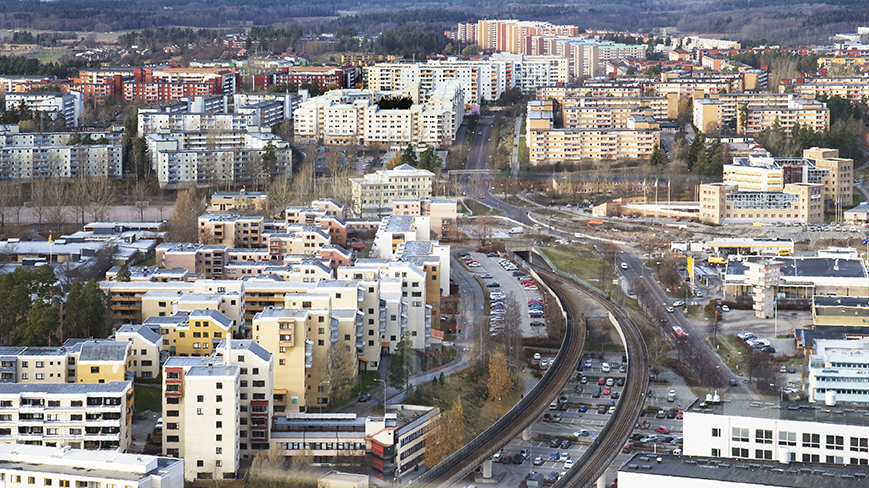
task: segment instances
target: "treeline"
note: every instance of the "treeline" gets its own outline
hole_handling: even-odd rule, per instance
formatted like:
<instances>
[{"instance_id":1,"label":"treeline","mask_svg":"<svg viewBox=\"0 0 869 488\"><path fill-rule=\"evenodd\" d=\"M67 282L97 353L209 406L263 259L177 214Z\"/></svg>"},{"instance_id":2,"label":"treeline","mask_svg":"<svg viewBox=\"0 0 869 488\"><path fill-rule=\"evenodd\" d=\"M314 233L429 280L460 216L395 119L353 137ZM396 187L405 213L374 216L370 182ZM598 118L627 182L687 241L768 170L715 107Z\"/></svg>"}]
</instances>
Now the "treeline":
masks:
<instances>
[{"instance_id":1,"label":"treeline","mask_svg":"<svg viewBox=\"0 0 869 488\"><path fill-rule=\"evenodd\" d=\"M146 29L130 32L119 36L118 41L121 45L128 47L135 45L152 48L173 44L183 45L192 43L194 44L209 43L221 37L220 32L216 30L170 27L172 28Z\"/></svg>"},{"instance_id":2,"label":"treeline","mask_svg":"<svg viewBox=\"0 0 869 488\"><path fill-rule=\"evenodd\" d=\"M55 76L61 78L67 78L71 76L77 76L80 69L91 67L98 67L99 63L91 63L81 60L71 60L67 62L55 63L54 62L42 63L38 60L17 56L0 56L0 73L7 75L26 75Z\"/></svg>"},{"instance_id":3,"label":"treeline","mask_svg":"<svg viewBox=\"0 0 869 488\"><path fill-rule=\"evenodd\" d=\"M459 22L475 22L479 19L479 15L467 11L436 9L403 9L405 10L361 14L360 15L340 17L331 22L332 31L337 33L337 29L341 27L350 27L356 31L374 34L390 28L408 24L442 24L444 28L453 29Z\"/></svg>"},{"instance_id":4,"label":"treeline","mask_svg":"<svg viewBox=\"0 0 869 488\"><path fill-rule=\"evenodd\" d=\"M59 346L67 338L107 337L110 327L107 298L94 279L87 282L75 281L70 287L68 293L64 295L54 271L51 266L38 266L33 268L18 268L12 272L0 275L0 324L0 336L9 344L21 346ZM0 250L0 252L9 252L12 250ZM64 318L61 326L61 314Z\"/></svg>"},{"instance_id":5,"label":"treeline","mask_svg":"<svg viewBox=\"0 0 869 488\"><path fill-rule=\"evenodd\" d=\"M74 39L77 37L73 34L53 33L41 33L34 36L33 34L27 31L15 31L9 39L9 42L16 44L35 44L48 47L57 45L57 40L70 39Z\"/></svg>"},{"instance_id":6,"label":"treeline","mask_svg":"<svg viewBox=\"0 0 869 488\"><path fill-rule=\"evenodd\" d=\"M420 24L418 25L407 25L384 31L381 37L377 39L375 50L386 54L398 54L408 58L415 57L421 59L428 55L442 52L450 41L444 34L443 26L432 24Z\"/></svg>"},{"instance_id":7,"label":"treeline","mask_svg":"<svg viewBox=\"0 0 869 488\"><path fill-rule=\"evenodd\" d=\"M770 66L775 59L786 58L792 59L796 57L796 71L803 73L817 72L818 68L818 55L812 54L805 56L795 56L778 51L766 53L744 52L738 54L731 59L759 69L762 66ZM747 41L741 45L746 46L751 43ZM756 46L765 44L755 44Z\"/></svg>"}]
</instances>

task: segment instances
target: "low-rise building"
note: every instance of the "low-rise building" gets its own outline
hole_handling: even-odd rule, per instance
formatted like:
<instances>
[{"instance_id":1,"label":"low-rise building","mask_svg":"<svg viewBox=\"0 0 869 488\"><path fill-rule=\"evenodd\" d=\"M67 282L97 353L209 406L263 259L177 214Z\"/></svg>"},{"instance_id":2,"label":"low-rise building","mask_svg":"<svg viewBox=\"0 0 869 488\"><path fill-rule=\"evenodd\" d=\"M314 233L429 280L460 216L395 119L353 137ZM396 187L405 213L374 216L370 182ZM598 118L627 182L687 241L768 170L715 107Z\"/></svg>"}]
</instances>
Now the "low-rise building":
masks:
<instances>
[{"instance_id":1,"label":"low-rise building","mask_svg":"<svg viewBox=\"0 0 869 488\"><path fill-rule=\"evenodd\" d=\"M426 445L427 434L432 430L440 415L440 410L436 407L431 407L402 404L387 406L383 427L376 431L372 428L366 432L366 439L371 442L372 462L374 469L374 476L382 479L400 475L416 469L423 461ZM367 427L379 427L375 421L367 424Z\"/></svg>"},{"instance_id":2,"label":"low-rise building","mask_svg":"<svg viewBox=\"0 0 869 488\"><path fill-rule=\"evenodd\" d=\"M232 191L216 192L212 194L209 204L209 210L214 212L233 211L239 212L260 211L266 207L268 199L268 192L250 192L242 189L236 192Z\"/></svg>"},{"instance_id":3,"label":"low-rise building","mask_svg":"<svg viewBox=\"0 0 869 488\"><path fill-rule=\"evenodd\" d=\"M783 222L818 223L823 221L824 204L823 197L823 186L819 184L803 183L785 184L782 191L742 191L736 183L713 183L700 185L700 218L702 222L717 225L724 223Z\"/></svg>"},{"instance_id":4,"label":"low-rise building","mask_svg":"<svg viewBox=\"0 0 869 488\"><path fill-rule=\"evenodd\" d=\"M184 488L184 460L137 454L118 454L110 455L79 449L62 449L37 445L7 444L0 444L0 477L6 486L13 486L110 487Z\"/></svg>"},{"instance_id":5,"label":"low-rise building","mask_svg":"<svg viewBox=\"0 0 869 488\"><path fill-rule=\"evenodd\" d=\"M816 295L857 296L869 296L869 276L862 260L856 259L809 257L787 257L781 256L776 258L776 262L781 262L781 274L776 292L779 299L798 299L807 300ZM749 296L753 293L748 274L747 260L754 261L761 259L757 257L745 257L742 261L736 260L728 261L725 275L724 290L726 297Z\"/></svg>"},{"instance_id":6,"label":"low-rise building","mask_svg":"<svg viewBox=\"0 0 869 488\"><path fill-rule=\"evenodd\" d=\"M811 354L808 358L807 371L807 385L808 401L814 403L841 403L864 404L869 403L869 391L866 387L869 377L866 372L869 365L869 340L836 340L814 339Z\"/></svg>"}]
</instances>

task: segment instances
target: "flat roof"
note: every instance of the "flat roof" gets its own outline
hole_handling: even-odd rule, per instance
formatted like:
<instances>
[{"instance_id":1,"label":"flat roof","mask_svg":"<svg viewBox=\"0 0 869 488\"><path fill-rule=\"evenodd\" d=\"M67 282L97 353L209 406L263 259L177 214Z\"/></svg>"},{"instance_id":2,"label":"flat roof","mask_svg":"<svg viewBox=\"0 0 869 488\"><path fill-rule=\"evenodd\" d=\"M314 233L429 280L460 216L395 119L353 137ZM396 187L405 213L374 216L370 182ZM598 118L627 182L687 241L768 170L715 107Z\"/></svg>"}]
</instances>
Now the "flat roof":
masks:
<instances>
[{"instance_id":1,"label":"flat roof","mask_svg":"<svg viewBox=\"0 0 869 488\"><path fill-rule=\"evenodd\" d=\"M725 482L752 485L777 487L814 488L821 486L828 488L862 487L867 485L867 474L869 470L866 466L847 466L831 464L790 463L785 464L768 461L741 459L678 456L674 455L638 453L631 456L619 469L619 473L633 473Z\"/></svg>"},{"instance_id":2,"label":"flat roof","mask_svg":"<svg viewBox=\"0 0 869 488\"><path fill-rule=\"evenodd\" d=\"M866 271L860 259L808 257L802 258L786 257L776 257L777 261L785 262L782 268L782 276L793 278L803 277L810 278L820 277L843 278L867 278ZM758 261L760 257L749 257L743 261L729 261L726 272L727 276L744 275L748 268L744 262L749 261Z\"/></svg>"},{"instance_id":3,"label":"flat roof","mask_svg":"<svg viewBox=\"0 0 869 488\"><path fill-rule=\"evenodd\" d=\"M815 295L813 298L813 306L830 307L846 307L869 308L869 297L853 297L837 296Z\"/></svg>"},{"instance_id":4,"label":"flat roof","mask_svg":"<svg viewBox=\"0 0 869 488\"><path fill-rule=\"evenodd\" d=\"M706 402L696 402L684 410L688 413L694 413L727 416L761 418L768 419L807 422L822 424L853 425L865 426L869 420L869 406L862 404L850 404L840 403L835 406L827 406L823 404L813 404L802 402L765 402L746 400L726 399L718 403ZM701 403L706 404L704 408L700 407Z\"/></svg>"},{"instance_id":5,"label":"flat roof","mask_svg":"<svg viewBox=\"0 0 869 488\"><path fill-rule=\"evenodd\" d=\"M10 383L0 384L0 394L77 394L100 393L125 393L131 386L131 382L127 381L113 381L106 383L56 383L34 384Z\"/></svg>"}]
</instances>

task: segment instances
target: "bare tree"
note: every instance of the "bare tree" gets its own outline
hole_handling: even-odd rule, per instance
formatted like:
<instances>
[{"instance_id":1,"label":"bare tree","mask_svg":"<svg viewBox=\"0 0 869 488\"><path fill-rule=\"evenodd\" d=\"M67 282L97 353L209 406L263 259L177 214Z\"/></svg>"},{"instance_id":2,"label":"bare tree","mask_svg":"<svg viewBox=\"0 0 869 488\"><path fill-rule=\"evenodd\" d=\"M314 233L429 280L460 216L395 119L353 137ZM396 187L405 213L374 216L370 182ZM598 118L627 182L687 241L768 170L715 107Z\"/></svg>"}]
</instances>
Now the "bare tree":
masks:
<instances>
[{"instance_id":1,"label":"bare tree","mask_svg":"<svg viewBox=\"0 0 869 488\"><path fill-rule=\"evenodd\" d=\"M171 242L197 242L198 236L197 226L198 218L205 210L205 205L203 200L197 193L195 189L189 189L179 192L175 202L175 206L170 221L170 227L169 234Z\"/></svg>"},{"instance_id":2,"label":"bare tree","mask_svg":"<svg viewBox=\"0 0 869 488\"><path fill-rule=\"evenodd\" d=\"M36 216L38 225L42 225L46 216L48 209L48 203L49 183L41 179L34 179L31 184L30 200L31 200L33 210Z\"/></svg>"},{"instance_id":3,"label":"bare tree","mask_svg":"<svg viewBox=\"0 0 869 488\"><path fill-rule=\"evenodd\" d=\"M11 221L13 216L16 215L19 210L21 202L19 197L20 195L20 185L4 184L0 188L0 230L5 230L6 225Z\"/></svg>"},{"instance_id":4,"label":"bare tree","mask_svg":"<svg viewBox=\"0 0 869 488\"><path fill-rule=\"evenodd\" d=\"M149 204L150 195L146 184L142 181L137 181L135 185L132 188L130 194L130 198L136 208L139 215L139 221L144 221L144 212Z\"/></svg>"},{"instance_id":5,"label":"bare tree","mask_svg":"<svg viewBox=\"0 0 869 488\"><path fill-rule=\"evenodd\" d=\"M267 187L268 197L265 209L263 210L264 216L271 218L273 214L279 213L292 203L293 199L293 187L291 179L285 175L279 175L271 181Z\"/></svg>"},{"instance_id":6,"label":"bare tree","mask_svg":"<svg viewBox=\"0 0 869 488\"><path fill-rule=\"evenodd\" d=\"M347 398L356 385L355 364L357 360L353 350L355 346L350 346L339 343L333 345L329 348L327 360L323 362L324 374L323 376L329 380L330 398L330 402L336 398Z\"/></svg>"},{"instance_id":7,"label":"bare tree","mask_svg":"<svg viewBox=\"0 0 869 488\"><path fill-rule=\"evenodd\" d=\"M47 203L49 207L48 216L49 223L54 226L61 226L65 221L67 197L67 184L59 180L47 182L48 186L46 193Z\"/></svg>"}]
</instances>

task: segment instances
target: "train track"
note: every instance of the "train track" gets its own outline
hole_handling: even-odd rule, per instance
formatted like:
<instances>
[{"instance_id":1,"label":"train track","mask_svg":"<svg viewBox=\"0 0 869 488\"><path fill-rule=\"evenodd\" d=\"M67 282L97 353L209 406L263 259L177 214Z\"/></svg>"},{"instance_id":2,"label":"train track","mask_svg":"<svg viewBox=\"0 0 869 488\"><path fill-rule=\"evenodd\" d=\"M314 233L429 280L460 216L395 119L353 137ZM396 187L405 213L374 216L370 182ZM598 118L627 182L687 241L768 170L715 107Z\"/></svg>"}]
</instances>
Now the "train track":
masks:
<instances>
[{"instance_id":1,"label":"train track","mask_svg":"<svg viewBox=\"0 0 869 488\"><path fill-rule=\"evenodd\" d=\"M643 407L645 394L648 388L648 366L646 345L638 328L622 310L616 307L599 291L564 275L540 268L534 268L538 275L562 298L570 316L579 317L582 311L577 308L576 301L569 298L572 292L577 292L593 299L613 315L618 324L619 333L623 340L628 360L626 381L624 389L613 416L589 448L565 477L558 481L552 488L573 487L590 487L601 477L625 444Z\"/></svg>"},{"instance_id":2,"label":"train track","mask_svg":"<svg viewBox=\"0 0 869 488\"><path fill-rule=\"evenodd\" d=\"M628 373L623 394L612 417L585 454L568 474L556 483L553 488L590 486L601 476L620 450L638 418L648 384L648 380L645 344L637 328L623 312L615 307L597 290L554 272L534 266L533 270L549 287L565 307L567 314L567 325L564 340L553 364L534 389L501 419L469 443L411 483L413 487L435 487L446 486L459 480L478 465L493 455L535 421L548 406L549 402L559 394L573 375L575 366L581 358L586 332L586 326L581 310L571 295L576 292L590 297L615 316L618 322L628 355Z\"/></svg>"}]
</instances>

